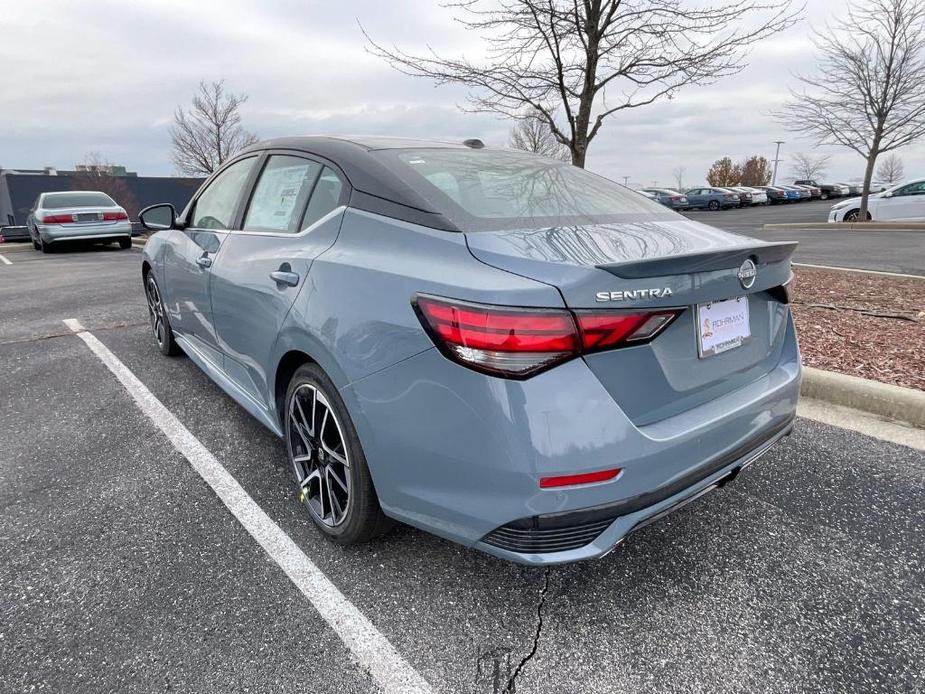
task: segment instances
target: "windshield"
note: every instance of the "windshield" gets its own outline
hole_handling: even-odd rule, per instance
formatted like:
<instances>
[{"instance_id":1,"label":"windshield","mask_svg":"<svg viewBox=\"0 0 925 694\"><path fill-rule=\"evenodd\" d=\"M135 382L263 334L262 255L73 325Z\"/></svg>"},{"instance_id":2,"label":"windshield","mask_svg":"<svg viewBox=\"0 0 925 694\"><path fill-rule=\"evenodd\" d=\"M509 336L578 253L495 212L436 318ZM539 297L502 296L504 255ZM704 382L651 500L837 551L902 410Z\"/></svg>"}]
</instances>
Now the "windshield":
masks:
<instances>
[{"instance_id":1,"label":"windshield","mask_svg":"<svg viewBox=\"0 0 925 694\"><path fill-rule=\"evenodd\" d=\"M406 181L424 194L441 213L465 230L528 228L622 221L653 221L679 218L676 213L634 191L566 163L526 153L503 150L482 150L435 148L381 150L377 152Z\"/></svg>"},{"instance_id":2,"label":"windshield","mask_svg":"<svg viewBox=\"0 0 925 694\"><path fill-rule=\"evenodd\" d=\"M42 209L59 209L81 207L117 207L116 203L108 196L102 193L96 192L88 192L76 193L66 193L46 195L43 199L41 205Z\"/></svg>"}]
</instances>

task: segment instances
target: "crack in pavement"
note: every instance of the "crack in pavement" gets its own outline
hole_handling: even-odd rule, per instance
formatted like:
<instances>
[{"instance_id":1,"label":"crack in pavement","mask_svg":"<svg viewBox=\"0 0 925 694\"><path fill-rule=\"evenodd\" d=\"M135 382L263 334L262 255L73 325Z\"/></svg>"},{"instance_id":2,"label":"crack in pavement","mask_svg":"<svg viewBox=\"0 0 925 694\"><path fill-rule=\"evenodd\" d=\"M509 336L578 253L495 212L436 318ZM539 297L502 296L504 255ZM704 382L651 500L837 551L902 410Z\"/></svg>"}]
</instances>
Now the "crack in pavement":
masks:
<instances>
[{"instance_id":1,"label":"crack in pavement","mask_svg":"<svg viewBox=\"0 0 925 694\"><path fill-rule=\"evenodd\" d=\"M57 332L21 338L17 338L5 340L0 340L0 346L19 344L25 344L74 335L74 331L68 330L64 332ZM112 324L104 326L94 326L93 330L98 332L115 330L128 327L136 327L148 325L148 321L140 322L127 322Z\"/></svg>"},{"instance_id":2,"label":"crack in pavement","mask_svg":"<svg viewBox=\"0 0 925 694\"><path fill-rule=\"evenodd\" d=\"M516 680L519 675L528 662L534 657L537 652L543 626L544 616L544 610L549 587L549 583L550 567L544 568L544 581L537 604L537 623L532 646L530 652L522 658L509 679L506 687L503 691L503 694L515 694L516 690Z\"/></svg>"}]
</instances>

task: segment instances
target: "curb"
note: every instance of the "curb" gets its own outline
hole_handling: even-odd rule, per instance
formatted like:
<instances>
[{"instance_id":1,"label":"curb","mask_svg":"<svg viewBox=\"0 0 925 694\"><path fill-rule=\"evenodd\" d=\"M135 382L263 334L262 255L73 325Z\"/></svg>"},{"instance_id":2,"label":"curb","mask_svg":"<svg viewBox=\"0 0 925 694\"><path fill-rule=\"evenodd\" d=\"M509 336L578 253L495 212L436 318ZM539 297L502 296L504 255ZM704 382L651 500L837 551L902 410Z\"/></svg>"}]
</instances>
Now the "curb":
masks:
<instances>
[{"instance_id":1,"label":"curb","mask_svg":"<svg viewBox=\"0 0 925 694\"><path fill-rule=\"evenodd\" d=\"M925 231L925 223L871 222L831 222L814 222L810 223L780 223L764 224L763 229L768 230L824 230L837 231L854 230L865 231L888 230Z\"/></svg>"},{"instance_id":2,"label":"curb","mask_svg":"<svg viewBox=\"0 0 925 694\"><path fill-rule=\"evenodd\" d=\"M859 410L890 419L905 422L920 428L925 428L925 392L914 389L885 384L870 380L804 366L801 390L801 396Z\"/></svg>"}]
</instances>

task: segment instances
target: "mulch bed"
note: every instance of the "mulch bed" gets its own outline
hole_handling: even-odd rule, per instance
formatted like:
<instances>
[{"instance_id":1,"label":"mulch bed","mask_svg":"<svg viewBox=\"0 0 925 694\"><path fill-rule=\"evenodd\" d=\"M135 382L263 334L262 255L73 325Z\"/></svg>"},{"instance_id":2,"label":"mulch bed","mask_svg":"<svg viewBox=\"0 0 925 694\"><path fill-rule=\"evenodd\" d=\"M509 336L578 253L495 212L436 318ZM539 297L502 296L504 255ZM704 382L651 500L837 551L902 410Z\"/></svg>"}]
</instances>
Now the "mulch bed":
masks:
<instances>
[{"instance_id":1,"label":"mulch bed","mask_svg":"<svg viewBox=\"0 0 925 694\"><path fill-rule=\"evenodd\" d=\"M896 385L925 390L925 279L909 279L851 272L795 268L795 280L792 289L792 307L804 364L810 366Z\"/></svg>"}]
</instances>

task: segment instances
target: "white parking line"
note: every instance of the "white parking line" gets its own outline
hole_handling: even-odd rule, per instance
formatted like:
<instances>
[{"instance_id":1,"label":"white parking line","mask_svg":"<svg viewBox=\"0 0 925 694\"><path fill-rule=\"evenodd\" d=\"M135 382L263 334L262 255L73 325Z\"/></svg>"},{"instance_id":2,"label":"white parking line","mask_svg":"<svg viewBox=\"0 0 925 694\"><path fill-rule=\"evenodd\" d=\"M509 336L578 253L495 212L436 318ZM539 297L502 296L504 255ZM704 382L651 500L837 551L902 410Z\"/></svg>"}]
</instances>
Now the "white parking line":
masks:
<instances>
[{"instance_id":1,"label":"white parking line","mask_svg":"<svg viewBox=\"0 0 925 694\"><path fill-rule=\"evenodd\" d=\"M0 254L0 262L1 262L6 265L11 265L14 263L4 256L4 255Z\"/></svg>"},{"instance_id":2,"label":"white parking line","mask_svg":"<svg viewBox=\"0 0 925 694\"><path fill-rule=\"evenodd\" d=\"M304 553L288 535L272 520L210 452L147 388L109 349L75 319L63 321L92 351L116 377L135 401L140 410L158 427L212 489L236 518L305 596L351 651L361 667L367 670L385 694L433 694L433 689L395 649L388 640L337 588Z\"/></svg>"}]
</instances>

